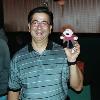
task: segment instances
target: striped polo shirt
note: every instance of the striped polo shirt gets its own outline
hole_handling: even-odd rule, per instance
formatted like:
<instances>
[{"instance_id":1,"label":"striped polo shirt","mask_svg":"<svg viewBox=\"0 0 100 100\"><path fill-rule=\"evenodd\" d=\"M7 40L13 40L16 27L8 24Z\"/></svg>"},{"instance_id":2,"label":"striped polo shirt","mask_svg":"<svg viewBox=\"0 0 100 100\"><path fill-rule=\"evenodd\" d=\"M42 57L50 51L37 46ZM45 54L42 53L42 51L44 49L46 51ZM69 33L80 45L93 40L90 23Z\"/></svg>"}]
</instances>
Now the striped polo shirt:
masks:
<instances>
[{"instance_id":1,"label":"striped polo shirt","mask_svg":"<svg viewBox=\"0 0 100 100\"><path fill-rule=\"evenodd\" d=\"M43 54L38 53L37 51L33 50L31 43L20 50L15 54L11 61L11 65L9 81L9 88L13 90L19 90L20 88L20 99L23 100L65 100L67 93L68 89L67 85L67 81L69 77L69 68L67 64L67 59L64 51L62 47L59 45L53 42L50 42L49 40L46 50L41 53Z\"/></svg>"}]
</instances>

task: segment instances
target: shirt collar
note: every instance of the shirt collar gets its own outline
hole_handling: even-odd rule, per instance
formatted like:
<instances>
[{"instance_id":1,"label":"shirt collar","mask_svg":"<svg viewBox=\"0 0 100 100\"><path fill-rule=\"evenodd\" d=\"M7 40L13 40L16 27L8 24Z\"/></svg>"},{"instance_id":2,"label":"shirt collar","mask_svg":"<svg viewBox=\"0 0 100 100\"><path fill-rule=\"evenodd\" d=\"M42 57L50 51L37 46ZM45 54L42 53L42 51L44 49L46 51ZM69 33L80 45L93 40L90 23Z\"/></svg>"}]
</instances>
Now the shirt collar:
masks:
<instances>
[{"instance_id":1,"label":"shirt collar","mask_svg":"<svg viewBox=\"0 0 100 100\"><path fill-rule=\"evenodd\" d=\"M53 42L49 40L47 45L46 50L52 50L53 46ZM31 52L34 50L32 46L31 41L28 45L28 51Z\"/></svg>"}]
</instances>

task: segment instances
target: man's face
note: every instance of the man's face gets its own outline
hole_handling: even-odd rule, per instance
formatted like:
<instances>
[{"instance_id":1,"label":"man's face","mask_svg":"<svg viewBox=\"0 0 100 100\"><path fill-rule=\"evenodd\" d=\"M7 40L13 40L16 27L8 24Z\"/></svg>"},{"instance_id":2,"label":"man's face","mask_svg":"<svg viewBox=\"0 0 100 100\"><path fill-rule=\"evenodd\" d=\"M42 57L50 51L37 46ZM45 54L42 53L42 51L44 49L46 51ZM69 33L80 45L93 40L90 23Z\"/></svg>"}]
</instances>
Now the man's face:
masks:
<instances>
[{"instance_id":1,"label":"man's face","mask_svg":"<svg viewBox=\"0 0 100 100\"><path fill-rule=\"evenodd\" d=\"M35 13L32 17L31 23L29 25L28 23L29 31L31 34L33 41L39 41L40 42L45 40L49 38L48 37L49 33L51 33L52 25L50 25L50 21L49 16L45 13Z\"/></svg>"}]
</instances>

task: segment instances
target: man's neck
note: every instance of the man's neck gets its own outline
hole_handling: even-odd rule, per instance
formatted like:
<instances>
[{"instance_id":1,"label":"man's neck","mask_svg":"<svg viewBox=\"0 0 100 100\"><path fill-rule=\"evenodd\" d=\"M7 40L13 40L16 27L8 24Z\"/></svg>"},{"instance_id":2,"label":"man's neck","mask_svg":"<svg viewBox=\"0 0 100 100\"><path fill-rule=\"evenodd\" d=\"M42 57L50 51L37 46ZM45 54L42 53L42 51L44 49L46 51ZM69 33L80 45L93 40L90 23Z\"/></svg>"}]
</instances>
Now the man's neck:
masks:
<instances>
[{"instance_id":1,"label":"man's neck","mask_svg":"<svg viewBox=\"0 0 100 100\"><path fill-rule=\"evenodd\" d=\"M48 42L48 40L42 42L38 42L32 41L32 46L34 50L40 53L41 53L46 49Z\"/></svg>"}]
</instances>

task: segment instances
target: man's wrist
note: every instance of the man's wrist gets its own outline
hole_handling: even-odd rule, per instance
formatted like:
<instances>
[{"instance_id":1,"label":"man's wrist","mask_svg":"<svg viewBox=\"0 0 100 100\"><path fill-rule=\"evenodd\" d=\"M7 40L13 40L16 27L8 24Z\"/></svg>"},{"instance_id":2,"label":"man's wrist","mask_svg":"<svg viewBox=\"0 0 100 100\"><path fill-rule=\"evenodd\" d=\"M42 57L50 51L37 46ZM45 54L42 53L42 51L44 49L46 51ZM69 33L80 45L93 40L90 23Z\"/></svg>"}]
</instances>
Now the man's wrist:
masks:
<instances>
[{"instance_id":1,"label":"man's wrist","mask_svg":"<svg viewBox=\"0 0 100 100\"><path fill-rule=\"evenodd\" d=\"M76 61L72 62L67 61L68 65L69 66L77 64L76 63Z\"/></svg>"}]
</instances>

